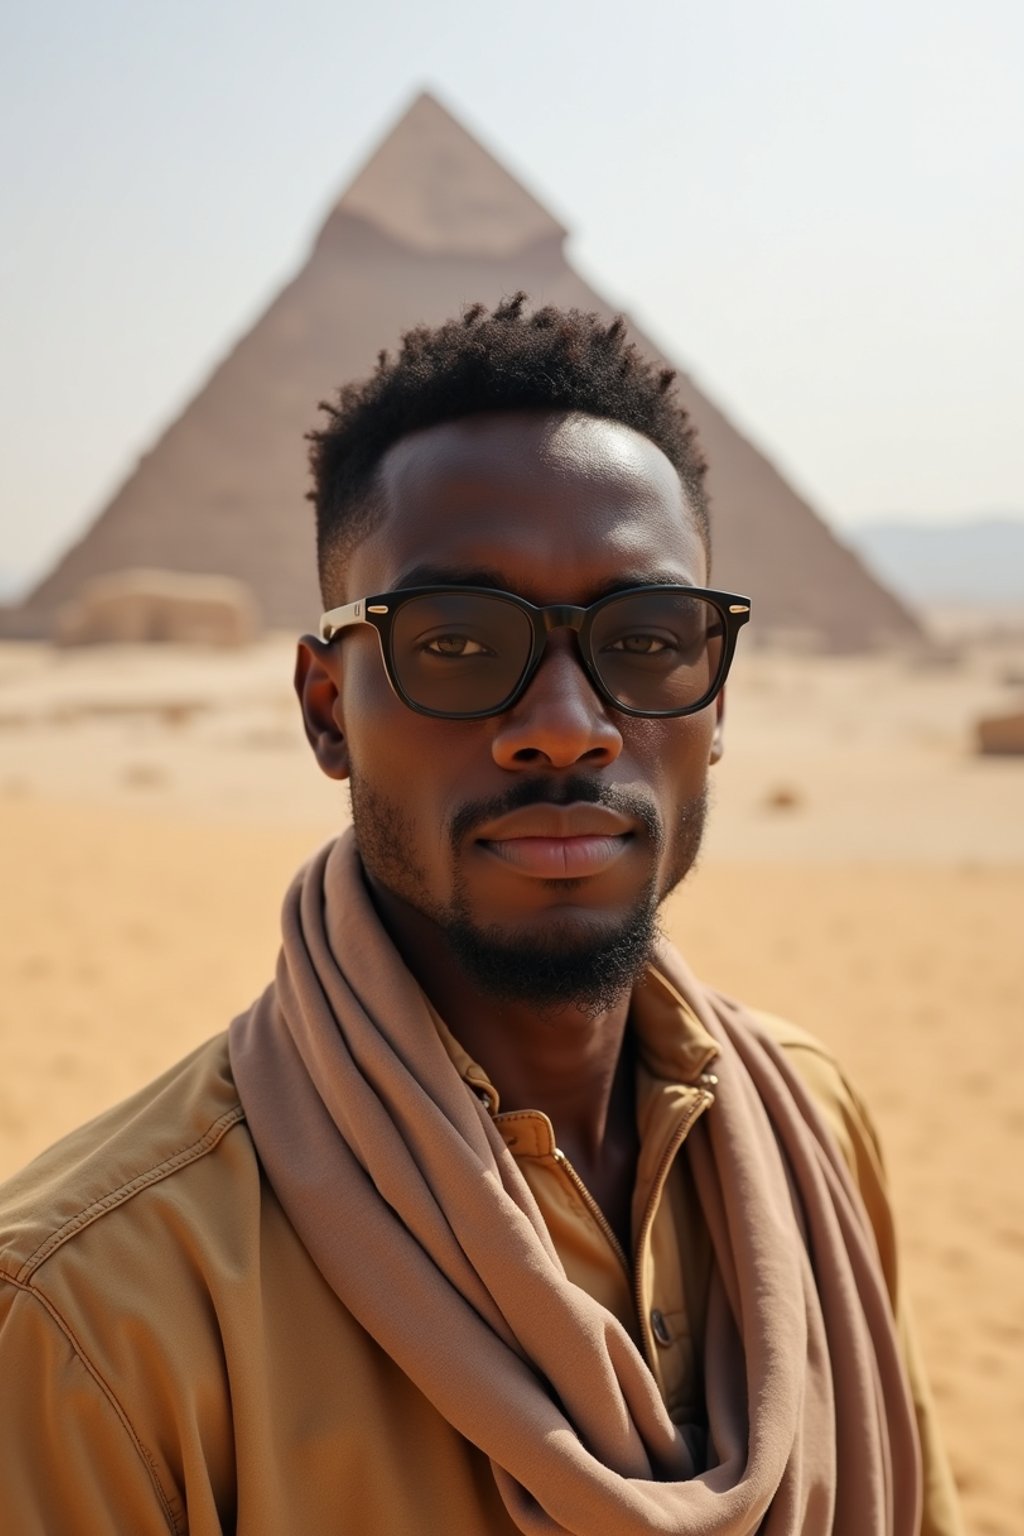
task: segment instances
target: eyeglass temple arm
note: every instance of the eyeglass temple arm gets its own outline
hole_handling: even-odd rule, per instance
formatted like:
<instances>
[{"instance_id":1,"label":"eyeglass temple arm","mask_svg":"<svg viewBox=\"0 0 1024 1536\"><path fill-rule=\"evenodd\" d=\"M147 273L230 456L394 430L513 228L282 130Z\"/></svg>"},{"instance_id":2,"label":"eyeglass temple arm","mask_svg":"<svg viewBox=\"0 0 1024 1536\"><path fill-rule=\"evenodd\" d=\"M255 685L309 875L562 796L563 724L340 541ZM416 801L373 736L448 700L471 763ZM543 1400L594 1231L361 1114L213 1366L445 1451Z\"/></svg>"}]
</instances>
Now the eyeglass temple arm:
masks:
<instances>
[{"instance_id":1,"label":"eyeglass temple arm","mask_svg":"<svg viewBox=\"0 0 1024 1536\"><path fill-rule=\"evenodd\" d=\"M319 630L321 641L328 642L342 629L358 623L368 622L365 615L366 599L360 599L346 605L327 611L321 616Z\"/></svg>"}]
</instances>

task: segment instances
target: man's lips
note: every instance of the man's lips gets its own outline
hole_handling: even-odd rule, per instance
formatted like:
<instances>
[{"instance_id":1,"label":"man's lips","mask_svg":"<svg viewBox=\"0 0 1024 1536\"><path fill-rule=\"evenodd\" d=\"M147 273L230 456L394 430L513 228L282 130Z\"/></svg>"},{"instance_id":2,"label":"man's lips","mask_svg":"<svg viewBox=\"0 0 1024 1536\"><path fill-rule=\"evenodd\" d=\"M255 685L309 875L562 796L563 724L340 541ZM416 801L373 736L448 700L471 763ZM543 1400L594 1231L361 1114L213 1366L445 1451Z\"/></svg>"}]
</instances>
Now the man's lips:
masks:
<instances>
[{"instance_id":1,"label":"man's lips","mask_svg":"<svg viewBox=\"0 0 1024 1536\"><path fill-rule=\"evenodd\" d=\"M599 873L621 856L630 840L630 833L613 837L584 836L567 838L524 837L480 842L483 848L527 875L547 879L575 879Z\"/></svg>"},{"instance_id":2,"label":"man's lips","mask_svg":"<svg viewBox=\"0 0 1024 1536\"><path fill-rule=\"evenodd\" d=\"M511 865L524 875L545 879L575 879L599 873L619 858L635 835L636 827L631 820L602 806L573 804L568 806L534 805L511 813L486 824L477 831L475 841L488 853Z\"/></svg>"}]
</instances>

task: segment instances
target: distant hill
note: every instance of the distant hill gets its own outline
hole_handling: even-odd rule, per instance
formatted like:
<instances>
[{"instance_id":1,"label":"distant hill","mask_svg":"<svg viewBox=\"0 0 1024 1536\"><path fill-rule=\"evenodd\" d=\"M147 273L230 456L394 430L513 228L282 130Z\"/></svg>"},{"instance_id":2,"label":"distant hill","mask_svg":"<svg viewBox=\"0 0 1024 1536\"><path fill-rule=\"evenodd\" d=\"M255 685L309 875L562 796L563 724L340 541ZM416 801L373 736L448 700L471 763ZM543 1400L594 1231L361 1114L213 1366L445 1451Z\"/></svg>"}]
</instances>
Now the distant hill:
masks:
<instances>
[{"instance_id":1,"label":"distant hill","mask_svg":"<svg viewBox=\"0 0 1024 1536\"><path fill-rule=\"evenodd\" d=\"M883 520L844 529L844 537L870 567L891 588L912 604L950 604L1000 608L1018 604L1024 607L1024 514L1017 516L994 516L951 523L912 522L904 519Z\"/></svg>"}]
</instances>

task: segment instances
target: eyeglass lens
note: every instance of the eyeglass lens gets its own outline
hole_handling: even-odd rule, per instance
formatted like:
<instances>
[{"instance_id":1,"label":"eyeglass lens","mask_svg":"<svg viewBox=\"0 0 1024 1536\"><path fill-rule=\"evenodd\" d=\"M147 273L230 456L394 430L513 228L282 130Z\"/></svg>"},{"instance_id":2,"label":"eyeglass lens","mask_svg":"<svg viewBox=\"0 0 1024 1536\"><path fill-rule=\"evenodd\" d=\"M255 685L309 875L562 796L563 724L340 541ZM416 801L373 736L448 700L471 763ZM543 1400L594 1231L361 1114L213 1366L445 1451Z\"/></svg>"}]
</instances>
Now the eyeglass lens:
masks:
<instances>
[{"instance_id":1,"label":"eyeglass lens","mask_svg":"<svg viewBox=\"0 0 1024 1536\"><path fill-rule=\"evenodd\" d=\"M401 688L413 703L446 715L472 714L496 708L513 693L527 666L533 645L533 628L526 611L498 595L444 592L411 598L397 610L391 634L392 665ZM688 593L652 590L625 595L600 607L594 616L589 644L600 681L618 704L643 712L659 713L684 710L704 699L717 678L726 636L721 613L712 602Z\"/></svg>"}]
</instances>

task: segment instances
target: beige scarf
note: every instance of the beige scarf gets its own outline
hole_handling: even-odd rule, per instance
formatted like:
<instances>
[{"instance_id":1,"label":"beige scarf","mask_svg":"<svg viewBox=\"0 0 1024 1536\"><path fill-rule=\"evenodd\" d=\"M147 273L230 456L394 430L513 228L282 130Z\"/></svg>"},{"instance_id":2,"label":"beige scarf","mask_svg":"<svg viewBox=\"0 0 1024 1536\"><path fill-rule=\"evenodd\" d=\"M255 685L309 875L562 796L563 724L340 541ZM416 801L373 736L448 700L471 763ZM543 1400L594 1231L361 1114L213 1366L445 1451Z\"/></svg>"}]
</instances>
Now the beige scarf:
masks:
<instances>
[{"instance_id":1,"label":"beige scarf","mask_svg":"<svg viewBox=\"0 0 1024 1536\"><path fill-rule=\"evenodd\" d=\"M649 1369L618 1321L567 1279L535 1203L487 1110L456 1074L419 988L381 926L365 888L351 831L322 852L301 872L284 903L282 949L275 983L230 1029L233 1070L257 1151L286 1213L335 1294L457 1431L486 1453L512 1521L528 1536L647 1536L654 1532L707 1536L917 1536L920 1518L920 1453L887 1298L866 1217L813 1104L779 1052L748 1015L700 986L666 945L656 964L718 1042L716 1102L691 1133L686 1147L715 1256L705 1339L707 1432L706 1464L695 1464L693 1447L705 1441L670 1419Z\"/></svg>"}]
</instances>

